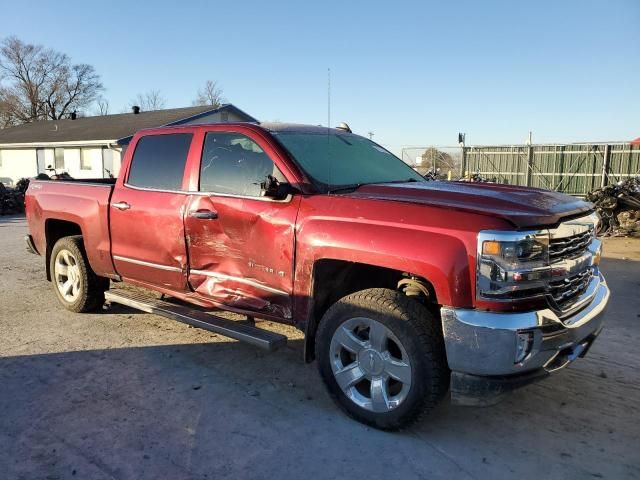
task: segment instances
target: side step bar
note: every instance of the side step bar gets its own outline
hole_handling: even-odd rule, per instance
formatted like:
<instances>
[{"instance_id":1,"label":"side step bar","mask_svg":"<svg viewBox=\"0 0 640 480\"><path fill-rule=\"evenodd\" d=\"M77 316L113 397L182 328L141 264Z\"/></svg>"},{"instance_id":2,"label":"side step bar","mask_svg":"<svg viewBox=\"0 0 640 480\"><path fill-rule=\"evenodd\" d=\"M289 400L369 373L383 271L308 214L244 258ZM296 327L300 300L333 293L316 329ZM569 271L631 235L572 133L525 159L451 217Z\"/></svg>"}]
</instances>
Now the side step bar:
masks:
<instances>
[{"instance_id":1,"label":"side step bar","mask_svg":"<svg viewBox=\"0 0 640 480\"><path fill-rule=\"evenodd\" d=\"M105 299L110 302L125 305L149 313L155 314L191 325L194 327L204 329L240 341L245 342L269 351L273 351L285 345L287 341L287 337L283 335L249 325L230 320L201 311L163 301L141 294L120 290L105 291Z\"/></svg>"}]
</instances>

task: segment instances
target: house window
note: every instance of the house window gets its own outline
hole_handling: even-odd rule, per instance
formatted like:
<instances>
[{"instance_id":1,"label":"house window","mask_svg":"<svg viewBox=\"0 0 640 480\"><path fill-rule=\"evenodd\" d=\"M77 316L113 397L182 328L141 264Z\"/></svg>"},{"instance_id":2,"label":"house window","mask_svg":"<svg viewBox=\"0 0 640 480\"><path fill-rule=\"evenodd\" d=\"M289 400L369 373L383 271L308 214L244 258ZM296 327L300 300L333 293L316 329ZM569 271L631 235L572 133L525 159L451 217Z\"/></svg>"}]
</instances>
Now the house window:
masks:
<instances>
[{"instance_id":1,"label":"house window","mask_svg":"<svg viewBox=\"0 0 640 480\"><path fill-rule=\"evenodd\" d=\"M229 120L229 116L228 112L221 112L220 117L221 115L221 122L228 122Z\"/></svg>"},{"instance_id":2,"label":"house window","mask_svg":"<svg viewBox=\"0 0 640 480\"><path fill-rule=\"evenodd\" d=\"M55 148L55 168L56 170L60 169L64 169L65 165L64 164L64 148Z\"/></svg>"},{"instance_id":3,"label":"house window","mask_svg":"<svg viewBox=\"0 0 640 480\"><path fill-rule=\"evenodd\" d=\"M91 159L92 150L90 149L81 149L80 165L80 169L83 170L91 170L92 168L92 157Z\"/></svg>"}]
</instances>

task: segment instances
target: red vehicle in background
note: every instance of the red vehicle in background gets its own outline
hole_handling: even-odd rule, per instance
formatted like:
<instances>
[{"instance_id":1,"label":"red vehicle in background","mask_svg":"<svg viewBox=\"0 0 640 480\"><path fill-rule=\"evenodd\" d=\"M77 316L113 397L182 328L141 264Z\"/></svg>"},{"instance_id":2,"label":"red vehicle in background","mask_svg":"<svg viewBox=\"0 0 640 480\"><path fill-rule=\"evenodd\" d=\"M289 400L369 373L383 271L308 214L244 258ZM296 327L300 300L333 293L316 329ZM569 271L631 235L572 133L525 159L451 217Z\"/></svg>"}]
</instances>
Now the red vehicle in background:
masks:
<instances>
[{"instance_id":1,"label":"red vehicle in background","mask_svg":"<svg viewBox=\"0 0 640 480\"><path fill-rule=\"evenodd\" d=\"M74 313L100 309L106 299L173 318L269 349L279 347L287 338L251 324L216 317L211 310L220 308L254 317L292 324L305 333L305 360L316 359L323 379L338 404L357 420L388 430L404 426L437 404L450 389L453 402L476 406L494 402L504 392L547 375L585 354L601 329L609 291L598 268L601 246L595 235L597 220L589 203L555 192L506 185L427 181L384 148L347 130L288 124L217 124L153 129L136 133L126 153L119 178L87 181L32 181L27 194L28 248L44 257L47 275L61 304ZM178 304L109 287L112 282L127 282L178 299Z\"/></svg>"}]
</instances>

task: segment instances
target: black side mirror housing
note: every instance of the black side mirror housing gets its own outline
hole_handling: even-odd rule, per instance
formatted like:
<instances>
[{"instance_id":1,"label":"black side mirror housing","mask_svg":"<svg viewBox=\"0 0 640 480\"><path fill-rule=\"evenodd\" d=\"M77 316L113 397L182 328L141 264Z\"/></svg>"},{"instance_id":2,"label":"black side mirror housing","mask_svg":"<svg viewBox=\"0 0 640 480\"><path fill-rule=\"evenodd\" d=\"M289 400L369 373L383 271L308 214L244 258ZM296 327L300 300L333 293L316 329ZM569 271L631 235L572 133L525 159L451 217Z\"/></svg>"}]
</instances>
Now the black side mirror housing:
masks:
<instances>
[{"instance_id":1,"label":"black side mirror housing","mask_svg":"<svg viewBox=\"0 0 640 480\"><path fill-rule=\"evenodd\" d=\"M274 176L269 174L265 177L264 181L260 183L261 189L261 193L263 197L271 198L275 200L281 200L286 198L293 190L290 184L286 183L282 183L277 180Z\"/></svg>"}]
</instances>

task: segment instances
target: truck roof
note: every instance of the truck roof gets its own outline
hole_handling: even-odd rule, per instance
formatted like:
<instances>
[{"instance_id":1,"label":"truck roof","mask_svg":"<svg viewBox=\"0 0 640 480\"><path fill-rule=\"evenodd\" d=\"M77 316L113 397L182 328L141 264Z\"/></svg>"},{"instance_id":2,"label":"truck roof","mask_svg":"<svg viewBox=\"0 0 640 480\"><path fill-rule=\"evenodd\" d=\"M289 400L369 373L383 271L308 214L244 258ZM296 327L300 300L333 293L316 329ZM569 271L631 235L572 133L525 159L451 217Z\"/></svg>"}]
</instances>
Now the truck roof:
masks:
<instances>
[{"instance_id":1,"label":"truck roof","mask_svg":"<svg viewBox=\"0 0 640 480\"><path fill-rule=\"evenodd\" d=\"M317 125L299 124L293 123L266 122L257 124L261 127L266 130L274 133L285 132L310 133L311 134L327 134L328 132L340 134L346 134L345 130L334 128L328 128L324 126Z\"/></svg>"},{"instance_id":2,"label":"truck roof","mask_svg":"<svg viewBox=\"0 0 640 480\"><path fill-rule=\"evenodd\" d=\"M344 135L349 133L344 130L336 128L329 128L318 125L314 125L291 123L269 122L224 122L220 123L209 123L174 126L170 125L166 126L139 130L144 133L149 134L167 129L177 129L181 128L190 129L201 127L204 128L212 126L235 126L239 125L246 126L253 126L272 133L294 132L298 133L317 134L324 134L331 133Z\"/></svg>"}]
</instances>

